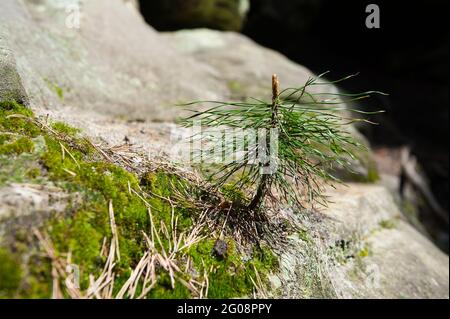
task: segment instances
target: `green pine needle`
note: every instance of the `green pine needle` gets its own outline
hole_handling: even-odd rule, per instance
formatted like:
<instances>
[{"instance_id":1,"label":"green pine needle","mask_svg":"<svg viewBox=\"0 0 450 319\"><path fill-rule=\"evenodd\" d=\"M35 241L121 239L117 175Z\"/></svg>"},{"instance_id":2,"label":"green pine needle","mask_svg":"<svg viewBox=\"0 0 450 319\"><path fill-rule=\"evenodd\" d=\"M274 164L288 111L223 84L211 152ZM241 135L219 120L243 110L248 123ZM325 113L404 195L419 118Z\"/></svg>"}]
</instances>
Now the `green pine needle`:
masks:
<instances>
[{"instance_id":1,"label":"green pine needle","mask_svg":"<svg viewBox=\"0 0 450 319\"><path fill-rule=\"evenodd\" d=\"M207 160L211 155L215 146L223 145L223 158L230 160L219 165L210 177L217 187L221 187L232 182L234 187L243 188L248 187L255 188L253 197L247 208L254 210L260 210L266 200L304 207L306 203L312 204L317 203L325 205L327 201L323 194L323 183L341 182L330 173L330 167L337 165L351 169L350 160L356 160L354 150L366 148L348 133L347 126L357 122L374 123L365 118L356 118L345 115L350 113L366 116L383 112L366 112L359 110L346 108L346 104L368 98L374 94L385 94L377 91L371 91L354 94L328 93L308 93L308 87L340 83L356 75L351 75L338 80L329 82L321 80L326 73L310 79L301 88L288 88L278 93L277 78L274 87L273 101L267 102L252 98L246 102L194 101L183 106L210 105L206 110L190 110L193 115L181 120L183 127L192 127L200 121L204 133L192 137L209 146L202 152L203 160ZM235 134L234 139L225 139L223 134L213 134L215 129L220 129L224 132L234 129L245 130L266 130L268 141L270 129L277 129L278 155L272 155L266 150L262 151L277 164L277 169L271 174L261 174L261 170L268 164L255 164L251 161L255 155L261 155L261 151L258 147L259 143L253 145L246 134ZM244 146L239 158L232 158L238 145Z\"/></svg>"}]
</instances>

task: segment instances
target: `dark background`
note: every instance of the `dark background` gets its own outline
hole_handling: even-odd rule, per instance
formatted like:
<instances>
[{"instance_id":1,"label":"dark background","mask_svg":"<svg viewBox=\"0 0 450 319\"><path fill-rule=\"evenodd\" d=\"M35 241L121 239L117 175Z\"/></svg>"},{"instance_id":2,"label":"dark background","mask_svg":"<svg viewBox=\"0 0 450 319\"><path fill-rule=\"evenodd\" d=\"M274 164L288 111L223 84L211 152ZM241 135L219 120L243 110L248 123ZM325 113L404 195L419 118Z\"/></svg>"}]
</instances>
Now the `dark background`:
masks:
<instances>
[{"instance_id":1,"label":"dark background","mask_svg":"<svg viewBox=\"0 0 450 319\"><path fill-rule=\"evenodd\" d=\"M429 180L431 189L441 205L448 211L449 207L449 154L448 150L449 134L449 57L448 0L416 1L354 1L318 0L314 1L294 0L286 1L254 0L243 32L261 44L275 49L318 73L330 70L335 78L357 72L361 72L355 80L341 82L340 87L351 92L359 92L373 89L389 93L388 97L374 97L378 100L370 102L372 107L380 107L388 112L378 118L379 126L372 126L364 131L374 147L388 147L409 146ZM365 7L373 2L380 7L381 29L368 29L365 24L366 16ZM448 226L435 218L431 212L424 210L420 218L427 223L432 233L448 233ZM435 238L443 249L448 252L448 241Z\"/></svg>"},{"instance_id":2,"label":"dark background","mask_svg":"<svg viewBox=\"0 0 450 319\"><path fill-rule=\"evenodd\" d=\"M448 160L448 69L449 65L448 12L448 1L437 0L425 1L345 1L327 0L305 1L292 0L288 1L253 0L251 10L243 32L262 44L280 51L292 59L310 68L317 73L329 70L337 77L353 73L360 72L356 80L344 82L340 86L351 91L373 89L381 90L390 94L389 98L383 98L378 101L387 112L386 124L375 130L371 136L373 143L409 144L418 148L420 143L424 149L431 149L436 156L435 160ZM365 22L367 15L365 8L370 3L375 3L379 5L381 13L381 29L366 29ZM437 154L441 147L443 154ZM420 153L431 153L424 150Z\"/></svg>"}]
</instances>

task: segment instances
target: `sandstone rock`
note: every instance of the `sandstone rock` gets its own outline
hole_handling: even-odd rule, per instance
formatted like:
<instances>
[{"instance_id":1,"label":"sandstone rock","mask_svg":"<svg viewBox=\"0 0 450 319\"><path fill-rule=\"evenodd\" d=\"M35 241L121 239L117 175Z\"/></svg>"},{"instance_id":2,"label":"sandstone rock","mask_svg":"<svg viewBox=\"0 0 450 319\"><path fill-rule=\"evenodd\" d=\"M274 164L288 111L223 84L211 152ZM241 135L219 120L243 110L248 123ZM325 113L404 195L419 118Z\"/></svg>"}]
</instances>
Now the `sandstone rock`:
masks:
<instances>
[{"instance_id":1,"label":"sandstone rock","mask_svg":"<svg viewBox=\"0 0 450 319\"><path fill-rule=\"evenodd\" d=\"M0 240L3 245L12 242L17 231L24 231L29 232L34 227L39 227L53 214L59 212L63 212L69 201L70 195L63 192L60 188L50 185L15 183L0 188Z\"/></svg>"},{"instance_id":2,"label":"sandstone rock","mask_svg":"<svg viewBox=\"0 0 450 319\"><path fill-rule=\"evenodd\" d=\"M1 32L0 33L0 80L1 78L0 87L0 102L8 100L15 100L25 104L27 104L27 98L25 90L22 84L22 81L18 73L14 56L9 47L6 43L7 36L5 31ZM0 30L1 31L1 25Z\"/></svg>"},{"instance_id":3,"label":"sandstone rock","mask_svg":"<svg viewBox=\"0 0 450 319\"><path fill-rule=\"evenodd\" d=\"M197 61L206 63L218 71L231 92L233 97L238 98L254 97L259 98L270 98L271 94L271 75L275 72L279 77L282 88L295 88L300 87L313 75L308 69L289 60L281 54L275 51L262 47L243 35L231 32L222 32L204 29L196 30L183 30L171 33L164 33L164 35L177 50L185 56L194 57ZM334 86L322 86L318 88L312 88L314 93L338 92Z\"/></svg>"},{"instance_id":4,"label":"sandstone rock","mask_svg":"<svg viewBox=\"0 0 450 319\"><path fill-rule=\"evenodd\" d=\"M348 187L341 187L328 193L334 202L319 213L311 214L302 214L297 217L298 223L305 231L290 237L288 247L283 249L281 257L281 272L272 277L272 294L287 298L318 298L322 297L343 298L448 298L449 258L427 239L406 223L393 198L387 189L379 185L348 184Z\"/></svg>"},{"instance_id":5,"label":"sandstone rock","mask_svg":"<svg viewBox=\"0 0 450 319\"><path fill-rule=\"evenodd\" d=\"M130 10L123 1L96 0L83 2L77 8L78 1L72 0L63 2L55 0L24 1L6 0L1 3L0 19L3 23L1 29L3 34L5 28L9 35L8 45L17 62L17 70L29 95L31 106L37 109L50 110L58 109L65 105L74 107L79 110L92 111L118 117L170 120L177 116L174 105L182 101L188 101L201 97L215 99L220 97L227 89L219 80L219 74L204 64L199 64L189 57L182 58L153 30L147 26L136 10ZM77 16L79 7L80 16L79 30L73 22Z\"/></svg>"},{"instance_id":6,"label":"sandstone rock","mask_svg":"<svg viewBox=\"0 0 450 319\"><path fill-rule=\"evenodd\" d=\"M172 30L188 28L205 27L222 30L227 30L238 31L242 28L245 17L249 7L249 0L155 0L152 1L141 1L141 10L149 24L160 30Z\"/></svg>"}]
</instances>

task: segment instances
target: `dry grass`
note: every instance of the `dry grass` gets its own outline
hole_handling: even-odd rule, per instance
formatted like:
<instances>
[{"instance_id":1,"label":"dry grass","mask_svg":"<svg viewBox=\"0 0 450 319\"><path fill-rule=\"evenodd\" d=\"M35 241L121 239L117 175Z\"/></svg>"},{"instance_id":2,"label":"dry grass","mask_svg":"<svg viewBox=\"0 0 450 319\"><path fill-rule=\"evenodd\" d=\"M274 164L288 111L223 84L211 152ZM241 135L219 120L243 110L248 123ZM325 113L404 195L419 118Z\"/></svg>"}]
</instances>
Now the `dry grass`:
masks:
<instances>
[{"instance_id":1,"label":"dry grass","mask_svg":"<svg viewBox=\"0 0 450 319\"><path fill-rule=\"evenodd\" d=\"M100 257L107 253L107 260L100 275L96 278L93 274L89 274L89 285L86 290L82 290L73 278L70 253L64 258L58 255L48 235L34 228L34 232L46 256L51 262L52 267L53 287L52 298L59 299L66 296L73 299L140 299L145 298L157 284L160 271L166 271L170 276L172 288L179 284L183 285L188 288L194 298L207 298L209 285L208 270L204 270L203 274L195 278L190 274L191 262L184 252L204 238L201 234L205 226L203 213L201 218L189 232L177 233L178 219L172 212L171 225L166 225L162 222L158 225L154 222L151 207L145 199L136 192L148 206L148 212L151 226L149 234L143 232L147 249L127 280L122 286L118 287L115 283L117 276L115 269L116 262L120 261L119 236L115 222L112 201L109 205L109 211L112 236L109 245L109 251L106 247L106 237L100 253Z\"/></svg>"}]
</instances>

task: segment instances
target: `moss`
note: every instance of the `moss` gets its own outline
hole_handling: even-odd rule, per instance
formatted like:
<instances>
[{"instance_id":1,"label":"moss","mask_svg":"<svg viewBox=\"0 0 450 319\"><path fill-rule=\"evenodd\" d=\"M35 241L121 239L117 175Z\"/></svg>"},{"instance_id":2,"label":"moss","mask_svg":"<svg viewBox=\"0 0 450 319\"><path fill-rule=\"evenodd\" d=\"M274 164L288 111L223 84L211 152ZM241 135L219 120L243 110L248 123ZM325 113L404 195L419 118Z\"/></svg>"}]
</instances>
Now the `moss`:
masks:
<instances>
[{"instance_id":1,"label":"moss","mask_svg":"<svg viewBox=\"0 0 450 319\"><path fill-rule=\"evenodd\" d=\"M153 299L187 299L191 298L191 294L188 288L178 282L176 282L174 290L172 289L170 277L167 273L163 272L158 277L158 285L153 289L149 292L148 298Z\"/></svg>"},{"instance_id":2,"label":"moss","mask_svg":"<svg viewBox=\"0 0 450 319\"><path fill-rule=\"evenodd\" d=\"M254 288L251 278L256 279L256 271L260 274L265 274L278 266L278 259L268 248L254 249L252 257L248 260L244 261L237 249L234 241L230 238L226 240L228 247L227 258L218 258L213 254L214 240L205 240L189 250L188 254L193 260L196 267L202 271L206 268L212 270L209 279L209 292L208 297L214 299L219 299L237 297L242 297L248 295Z\"/></svg>"},{"instance_id":3,"label":"moss","mask_svg":"<svg viewBox=\"0 0 450 319\"><path fill-rule=\"evenodd\" d=\"M370 183L374 183L380 180L380 178L378 170L376 167L369 167L367 176L366 177L366 182Z\"/></svg>"},{"instance_id":4,"label":"moss","mask_svg":"<svg viewBox=\"0 0 450 319\"><path fill-rule=\"evenodd\" d=\"M12 139L11 135L1 134L0 135L0 145L4 145L6 143L11 141Z\"/></svg>"},{"instance_id":5,"label":"moss","mask_svg":"<svg viewBox=\"0 0 450 319\"><path fill-rule=\"evenodd\" d=\"M227 85L231 95L231 98L235 99L241 99L246 97L247 96L246 91L247 93L247 88L241 83L237 81L233 80L227 82Z\"/></svg>"},{"instance_id":6,"label":"moss","mask_svg":"<svg viewBox=\"0 0 450 319\"><path fill-rule=\"evenodd\" d=\"M5 249L0 247L0 299L7 298L14 298L16 294L20 284L22 276L22 272L20 263L15 256Z\"/></svg>"},{"instance_id":7,"label":"moss","mask_svg":"<svg viewBox=\"0 0 450 319\"><path fill-rule=\"evenodd\" d=\"M380 178L378 170L372 163L365 163L363 162L362 164L367 167L367 173L365 174L358 173L356 172L348 171L342 176L340 176L341 179L345 181L350 181L360 183L375 183L380 180Z\"/></svg>"},{"instance_id":8,"label":"moss","mask_svg":"<svg viewBox=\"0 0 450 319\"><path fill-rule=\"evenodd\" d=\"M1 187L9 183L35 183L40 184L44 182L45 178L42 174L38 156L34 154L28 153L23 153L17 156L7 155L0 155L0 187Z\"/></svg>"},{"instance_id":9,"label":"moss","mask_svg":"<svg viewBox=\"0 0 450 319\"><path fill-rule=\"evenodd\" d=\"M34 167L29 169L28 169L25 174L25 176L29 179L35 179L41 175L41 171L40 168Z\"/></svg>"},{"instance_id":10,"label":"moss","mask_svg":"<svg viewBox=\"0 0 450 319\"><path fill-rule=\"evenodd\" d=\"M298 233L298 237L302 240L307 243L311 243L312 241L312 240L309 233L305 230L300 230Z\"/></svg>"},{"instance_id":11,"label":"moss","mask_svg":"<svg viewBox=\"0 0 450 319\"><path fill-rule=\"evenodd\" d=\"M182 1L176 0L158 0L151 3L141 2L141 8L147 18L152 21L157 29L166 30L173 30L183 28L194 28L203 27L222 30L238 31L242 28L243 20L241 2L237 0L186 0Z\"/></svg>"},{"instance_id":12,"label":"moss","mask_svg":"<svg viewBox=\"0 0 450 319\"><path fill-rule=\"evenodd\" d=\"M0 145L0 155L13 155L11 154L19 155L26 152L31 153L32 152L34 148L34 144L32 140L30 138L26 137L21 137L16 140L10 143L6 143L2 145Z\"/></svg>"},{"instance_id":13,"label":"moss","mask_svg":"<svg viewBox=\"0 0 450 319\"><path fill-rule=\"evenodd\" d=\"M15 102L5 101L0 103L0 132L6 132L26 136L33 138L37 136L41 133L40 129L37 126L30 123L30 119L33 115L32 111L26 108Z\"/></svg>"},{"instance_id":14,"label":"moss","mask_svg":"<svg viewBox=\"0 0 450 319\"><path fill-rule=\"evenodd\" d=\"M387 219L389 220L383 220L379 222L379 226L384 229L393 229L397 227L397 225L396 221L392 219Z\"/></svg>"},{"instance_id":15,"label":"moss","mask_svg":"<svg viewBox=\"0 0 450 319\"><path fill-rule=\"evenodd\" d=\"M358 256L362 258L367 257L371 255L371 253L369 245L366 244L358 253Z\"/></svg>"},{"instance_id":16,"label":"moss","mask_svg":"<svg viewBox=\"0 0 450 319\"><path fill-rule=\"evenodd\" d=\"M52 129L56 130L57 132L71 136L74 136L80 132L80 130L71 126L70 126L63 122L56 122L51 125Z\"/></svg>"},{"instance_id":17,"label":"moss","mask_svg":"<svg viewBox=\"0 0 450 319\"><path fill-rule=\"evenodd\" d=\"M226 184L220 190L224 197L231 202L236 204L237 205L245 203L247 200L247 198L245 194L242 190L238 189L234 186L231 184Z\"/></svg>"},{"instance_id":18,"label":"moss","mask_svg":"<svg viewBox=\"0 0 450 319\"><path fill-rule=\"evenodd\" d=\"M56 94L58 98L62 101L64 100L64 89L55 82L52 81L48 79L45 79L45 81L48 87Z\"/></svg>"}]
</instances>

